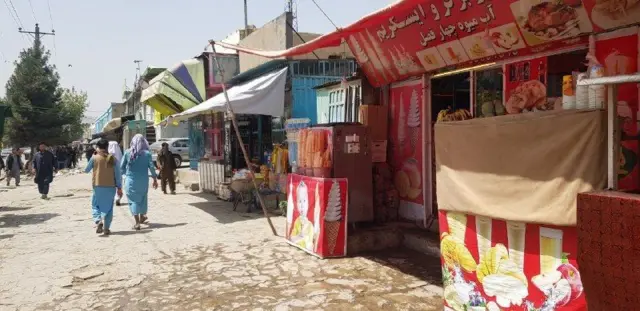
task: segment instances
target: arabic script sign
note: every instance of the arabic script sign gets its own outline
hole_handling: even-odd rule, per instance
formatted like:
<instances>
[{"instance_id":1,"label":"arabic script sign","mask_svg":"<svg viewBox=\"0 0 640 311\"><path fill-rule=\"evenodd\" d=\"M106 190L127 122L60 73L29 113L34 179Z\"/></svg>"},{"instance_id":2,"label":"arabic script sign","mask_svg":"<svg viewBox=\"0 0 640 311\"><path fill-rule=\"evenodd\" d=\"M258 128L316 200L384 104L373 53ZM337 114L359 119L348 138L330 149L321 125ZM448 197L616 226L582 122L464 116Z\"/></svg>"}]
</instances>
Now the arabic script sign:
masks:
<instances>
[{"instance_id":1,"label":"arabic script sign","mask_svg":"<svg viewBox=\"0 0 640 311\"><path fill-rule=\"evenodd\" d=\"M546 0L425 0L415 1L416 5L403 11L399 10L386 20L382 20L376 25L349 36L347 41L371 83L377 86L404 79L415 75L448 67L464 67L509 58L586 44L587 40L585 35L606 28L602 22L593 27L590 16L603 8L594 4L595 0ZM608 23L617 27L628 22L620 21L616 23Z\"/></svg>"}]
</instances>

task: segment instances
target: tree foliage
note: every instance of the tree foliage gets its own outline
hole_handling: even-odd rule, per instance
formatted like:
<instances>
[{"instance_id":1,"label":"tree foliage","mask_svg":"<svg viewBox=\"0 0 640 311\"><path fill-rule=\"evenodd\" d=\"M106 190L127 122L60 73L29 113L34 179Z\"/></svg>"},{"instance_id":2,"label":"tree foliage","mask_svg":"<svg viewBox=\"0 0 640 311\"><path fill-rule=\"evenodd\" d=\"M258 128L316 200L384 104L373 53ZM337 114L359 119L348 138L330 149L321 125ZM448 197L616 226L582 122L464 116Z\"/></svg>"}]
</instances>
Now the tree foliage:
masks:
<instances>
[{"instance_id":1,"label":"tree foliage","mask_svg":"<svg viewBox=\"0 0 640 311\"><path fill-rule=\"evenodd\" d=\"M78 136L78 130L81 126L82 117L87 105L87 97L86 93L60 89L59 76L54 65L49 64L50 53L42 46L40 40L36 39L33 46L21 52L19 59L15 63L15 70L6 85L6 103L12 107L14 118L8 120L6 128L7 141L14 146L34 146L43 141L49 144L59 144L68 143L75 139L81 137L81 130Z\"/></svg>"}]
</instances>

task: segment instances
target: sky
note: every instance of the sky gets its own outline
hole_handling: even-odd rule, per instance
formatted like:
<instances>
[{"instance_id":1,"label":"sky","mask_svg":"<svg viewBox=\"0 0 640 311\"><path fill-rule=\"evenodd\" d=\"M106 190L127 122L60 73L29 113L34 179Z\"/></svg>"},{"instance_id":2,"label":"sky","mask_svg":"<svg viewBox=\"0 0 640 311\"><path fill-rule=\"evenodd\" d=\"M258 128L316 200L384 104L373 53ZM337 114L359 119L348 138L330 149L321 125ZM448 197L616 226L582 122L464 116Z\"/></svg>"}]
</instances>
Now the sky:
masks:
<instances>
[{"instance_id":1,"label":"sky","mask_svg":"<svg viewBox=\"0 0 640 311\"><path fill-rule=\"evenodd\" d=\"M51 61L57 66L61 79L61 86L86 91L89 97L90 105L85 115L96 118L107 109L110 103L120 101L125 82L132 87L137 67L133 60L142 60L141 72L148 66L168 67L180 61L201 54L209 39L222 39L244 25L243 0L165 0L161 1L123 0L98 1L90 0L1 0L0 5L0 97L4 96L6 82L12 73L20 51L32 44L32 38L18 32L18 24L25 30L34 30L35 22L39 23L41 31L50 32L55 29L56 37L46 36L42 41L51 52ZM337 26L346 26L363 16L395 1L385 0L315 0ZM298 31L304 32L323 33L331 32L334 28L331 23L314 4L312 0L297 0ZM259 27L284 12L286 0L248 0L248 22ZM12 4L17 13L18 23L10 15L13 11Z\"/></svg>"}]
</instances>

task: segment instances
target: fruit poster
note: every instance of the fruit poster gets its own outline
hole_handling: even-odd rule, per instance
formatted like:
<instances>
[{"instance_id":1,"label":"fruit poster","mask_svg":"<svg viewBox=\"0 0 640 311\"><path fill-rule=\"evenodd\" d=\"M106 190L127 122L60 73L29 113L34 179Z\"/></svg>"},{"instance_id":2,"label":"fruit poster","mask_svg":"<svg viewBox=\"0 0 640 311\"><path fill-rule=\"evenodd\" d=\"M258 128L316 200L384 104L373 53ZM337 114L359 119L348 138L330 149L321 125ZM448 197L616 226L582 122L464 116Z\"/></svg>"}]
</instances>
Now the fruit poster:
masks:
<instances>
[{"instance_id":1,"label":"fruit poster","mask_svg":"<svg viewBox=\"0 0 640 311\"><path fill-rule=\"evenodd\" d=\"M623 84L618 86L618 98L617 108L622 132L621 141L619 177L619 189L626 190L635 190L640 189L640 172L638 168L638 159L639 151L638 140L640 137L639 129L638 88L636 84ZM633 31L631 35L623 36L600 36L596 42L596 57L601 64L605 66L605 75L609 76L629 74L637 72L638 44L638 38L637 31Z\"/></svg>"},{"instance_id":2,"label":"fruit poster","mask_svg":"<svg viewBox=\"0 0 640 311\"><path fill-rule=\"evenodd\" d=\"M507 114L516 114L530 111L547 110L552 110L555 108L547 102L547 90L546 86L547 70L547 58L544 57L508 64L504 74L505 80L505 106Z\"/></svg>"},{"instance_id":3,"label":"fruit poster","mask_svg":"<svg viewBox=\"0 0 640 311\"><path fill-rule=\"evenodd\" d=\"M441 233L441 247L445 309L449 311L477 310L496 311L500 310L537 311L572 310L586 310L586 302L581 279L576 260L577 248L577 233L575 227L560 227L507 221L444 211L440 211L439 222Z\"/></svg>"},{"instance_id":4,"label":"fruit poster","mask_svg":"<svg viewBox=\"0 0 640 311\"><path fill-rule=\"evenodd\" d=\"M423 131L422 84L421 79L392 85L390 93L390 133L389 162L393 168L394 184L400 198L399 212L401 217L412 220L424 219L423 175L422 171L423 161Z\"/></svg>"},{"instance_id":5,"label":"fruit poster","mask_svg":"<svg viewBox=\"0 0 640 311\"><path fill-rule=\"evenodd\" d=\"M286 237L290 244L322 258L346 256L347 248L347 207L348 183L346 178L320 178L310 177L294 174L289 174L288 186Z\"/></svg>"}]
</instances>

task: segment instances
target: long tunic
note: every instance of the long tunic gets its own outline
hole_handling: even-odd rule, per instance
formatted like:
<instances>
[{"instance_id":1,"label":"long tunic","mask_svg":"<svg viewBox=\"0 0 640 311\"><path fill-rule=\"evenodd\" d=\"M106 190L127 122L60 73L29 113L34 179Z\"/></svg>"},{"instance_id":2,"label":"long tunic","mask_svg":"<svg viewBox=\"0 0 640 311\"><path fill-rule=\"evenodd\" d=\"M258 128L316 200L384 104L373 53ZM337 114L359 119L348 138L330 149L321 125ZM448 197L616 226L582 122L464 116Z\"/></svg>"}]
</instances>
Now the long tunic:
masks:
<instances>
[{"instance_id":1,"label":"long tunic","mask_svg":"<svg viewBox=\"0 0 640 311\"><path fill-rule=\"evenodd\" d=\"M47 184L53 182L53 176L55 164L55 158L53 154L47 150L43 152L38 152L35 157L34 161L34 165L36 172L35 182L41 184Z\"/></svg>"},{"instance_id":2,"label":"long tunic","mask_svg":"<svg viewBox=\"0 0 640 311\"><path fill-rule=\"evenodd\" d=\"M101 186L93 186L92 209L92 219L97 223L103 218L105 222L104 227L109 230L113 214L113 206L117 188L121 188L122 187L120 175L120 168L117 162L114 165L115 177L115 187ZM90 172L94 169L94 159L91 158L85 170L86 174Z\"/></svg>"},{"instance_id":3,"label":"long tunic","mask_svg":"<svg viewBox=\"0 0 640 311\"><path fill-rule=\"evenodd\" d=\"M125 176L125 185L124 189L129 203L130 212L134 215L146 214L148 209L149 173L153 178L157 178L151 155L148 151L145 151L133 161L130 160L130 152L128 149L125 153L121 162L121 170Z\"/></svg>"}]
</instances>

